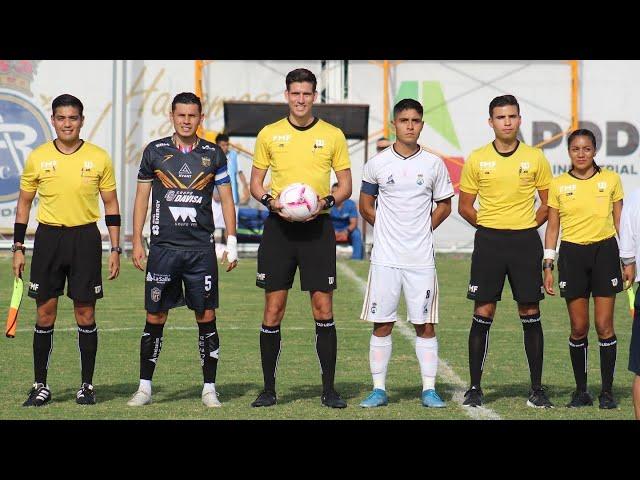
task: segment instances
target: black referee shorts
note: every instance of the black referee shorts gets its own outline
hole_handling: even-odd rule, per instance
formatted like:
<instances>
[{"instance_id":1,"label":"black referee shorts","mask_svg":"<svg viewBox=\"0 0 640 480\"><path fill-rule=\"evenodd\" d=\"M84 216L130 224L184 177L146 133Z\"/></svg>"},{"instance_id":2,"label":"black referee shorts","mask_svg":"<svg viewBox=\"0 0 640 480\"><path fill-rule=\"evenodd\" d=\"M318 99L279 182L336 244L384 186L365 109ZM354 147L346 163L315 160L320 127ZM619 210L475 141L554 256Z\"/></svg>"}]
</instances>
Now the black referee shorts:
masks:
<instances>
[{"instance_id":1,"label":"black referee shorts","mask_svg":"<svg viewBox=\"0 0 640 480\"><path fill-rule=\"evenodd\" d=\"M637 375L640 375L640 289L637 289L636 292L634 305L635 313L633 321L629 356L628 369Z\"/></svg>"},{"instance_id":2,"label":"black referee shorts","mask_svg":"<svg viewBox=\"0 0 640 480\"><path fill-rule=\"evenodd\" d=\"M334 228L328 214L322 214L309 222L288 222L273 212L265 221L263 234L258 253L256 285L268 291L287 290L291 288L295 277L296 267L299 267L301 291L331 291L337 287L336 268L336 249Z\"/></svg>"},{"instance_id":3,"label":"black referee shorts","mask_svg":"<svg viewBox=\"0 0 640 480\"><path fill-rule=\"evenodd\" d=\"M543 290L542 269L543 246L536 228L520 230L505 230L493 229L479 226L475 235L472 259L470 280L467 294L467 298L480 302L500 302L506 274L509 280L514 300L519 303L536 303L544 298Z\"/></svg>"},{"instance_id":4,"label":"black referee shorts","mask_svg":"<svg viewBox=\"0 0 640 480\"><path fill-rule=\"evenodd\" d=\"M153 245L150 249L147 264L145 279L145 309L151 313L165 312L171 309L185 305L185 300L188 308L201 313L205 310L218 308L219 295L218 288L218 269L216 256L213 244L205 250L175 250Z\"/></svg>"},{"instance_id":5,"label":"black referee shorts","mask_svg":"<svg viewBox=\"0 0 640 480\"><path fill-rule=\"evenodd\" d=\"M568 299L579 298L589 298L589 296L609 297L614 296L622 290L623 286L618 245L614 236L601 241L585 245L562 241L560 245L558 262L559 276L559 286L561 296Z\"/></svg>"},{"instance_id":6,"label":"black referee shorts","mask_svg":"<svg viewBox=\"0 0 640 480\"><path fill-rule=\"evenodd\" d=\"M78 302L92 302L103 297L103 292L101 275L102 259L102 246L101 235L96 223L70 227L60 227L47 225L41 223L36 230L30 276L28 295L39 300L46 300L59 297L64 291L65 280L68 279L67 296Z\"/></svg>"}]
</instances>

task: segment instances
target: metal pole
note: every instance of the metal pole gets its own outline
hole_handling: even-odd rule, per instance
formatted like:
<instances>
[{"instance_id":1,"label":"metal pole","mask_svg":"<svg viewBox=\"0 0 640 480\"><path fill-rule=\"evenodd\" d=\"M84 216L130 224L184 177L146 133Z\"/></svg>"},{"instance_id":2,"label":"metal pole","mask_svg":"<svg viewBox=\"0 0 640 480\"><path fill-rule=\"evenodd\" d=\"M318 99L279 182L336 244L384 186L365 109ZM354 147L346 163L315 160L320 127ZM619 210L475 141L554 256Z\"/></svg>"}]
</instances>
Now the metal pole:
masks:
<instances>
[{"instance_id":1,"label":"metal pole","mask_svg":"<svg viewBox=\"0 0 640 480\"><path fill-rule=\"evenodd\" d=\"M578 60L570 60L571 70L571 82L572 94L571 98L572 106L572 117L571 129L574 130L578 129L579 125L579 107L578 103L579 97L579 67Z\"/></svg>"},{"instance_id":2,"label":"metal pole","mask_svg":"<svg viewBox=\"0 0 640 480\"><path fill-rule=\"evenodd\" d=\"M389 138L389 76L389 70L390 66L388 60L384 60L383 63L383 133L385 138Z\"/></svg>"}]
</instances>

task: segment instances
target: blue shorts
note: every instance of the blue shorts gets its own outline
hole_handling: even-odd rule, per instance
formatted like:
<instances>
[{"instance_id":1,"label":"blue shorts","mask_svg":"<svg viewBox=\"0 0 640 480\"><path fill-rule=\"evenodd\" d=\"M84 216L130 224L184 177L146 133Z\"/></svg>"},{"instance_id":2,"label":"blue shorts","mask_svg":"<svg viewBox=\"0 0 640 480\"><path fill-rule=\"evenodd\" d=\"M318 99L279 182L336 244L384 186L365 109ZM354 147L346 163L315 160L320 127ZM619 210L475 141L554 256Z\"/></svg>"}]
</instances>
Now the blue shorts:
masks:
<instances>
[{"instance_id":1,"label":"blue shorts","mask_svg":"<svg viewBox=\"0 0 640 480\"><path fill-rule=\"evenodd\" d=\"M155 246L150 248L145 279L145 309L151 313L165 312L172 308L180 307L186 304L189 309L201 312L205 310L218 308L218 273L217 260L213 246L206 250L176 250Z\"/></svg>"},{"instance_id":2,"label":"blue shorts","mask_svg":"<svg viewBox=\"0 0 640 480\"><path fill-rule=\"evenodd\" d=\"M632 332L630 346L629 360L628 369L637 375L640 375L640 288L636 292L634 305L635 313L633 321Z\"/></svg>"}]
</instances>

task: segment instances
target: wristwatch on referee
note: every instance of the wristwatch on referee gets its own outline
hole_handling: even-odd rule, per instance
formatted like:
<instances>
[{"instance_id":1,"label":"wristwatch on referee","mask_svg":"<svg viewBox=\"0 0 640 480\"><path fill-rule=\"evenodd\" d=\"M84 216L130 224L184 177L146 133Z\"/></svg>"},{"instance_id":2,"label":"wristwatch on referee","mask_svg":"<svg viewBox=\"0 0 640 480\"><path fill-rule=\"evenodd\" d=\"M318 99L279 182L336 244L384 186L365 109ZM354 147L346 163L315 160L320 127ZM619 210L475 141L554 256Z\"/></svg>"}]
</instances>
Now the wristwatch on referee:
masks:
<instances>
[{"instance_id":1,"label":"wristwatch on referee","mask_svg":"<svg viewBox=\"0 0 640 480\"><path fill-rule=\"evenodd\" d=\"M24 255L26 251L26 247L23 245L18 245L14 243L11 247L11 251L14 253L17 251L21 251Z\"/></svg>"},{"instance_id":2,"label":"wristwatch on referee","mask_svg":"<svg viewBox=\"0 0 640 480\"><path fill-rule=\"evenodd\" d=\"M542 268L543 270L547 269L554 270L554 265L553 261L549 261L547 260L543 262Z\"/></svg>"},{"instance_id":3,"label":"wristwatch on referee","mask_svg":"<svg viewBox=\"0 0 640 480\"><path fill-rule=\"evenodd\" d=\"M110 251L113 253L113 252L117 252L118 254L122 254L122 248L119 246L114 246L116 247L111 247Z\"/></svg>"}]
</instances>

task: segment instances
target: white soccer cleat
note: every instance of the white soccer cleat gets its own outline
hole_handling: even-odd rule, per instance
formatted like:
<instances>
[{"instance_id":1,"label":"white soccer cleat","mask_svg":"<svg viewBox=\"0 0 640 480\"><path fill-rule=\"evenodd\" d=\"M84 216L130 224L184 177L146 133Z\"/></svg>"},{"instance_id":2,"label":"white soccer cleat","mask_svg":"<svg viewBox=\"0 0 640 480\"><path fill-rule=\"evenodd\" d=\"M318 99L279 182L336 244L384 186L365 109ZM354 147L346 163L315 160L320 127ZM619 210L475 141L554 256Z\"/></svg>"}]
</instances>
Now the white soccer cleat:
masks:
<instances>
[{"instance_id":1,"label":"white soccer cleat","mask_svg":"<svg viewBox=\"0 0 640 480\"><path fill-rule=\"evenodd\" d=\"M203 391L201 398L203 404L207 407L221 407L222 405L218 398L217 394L213 389L208 391Z\"/></svg>"},{"instance_id":2,"label":"white soccer cleat","mask_svg":"<svg viewBox=\"0 0 640 480\"><path fill-rule=\"evenodd\" d=\"M128 406L141 406L153 403L152 402L151 394L143 390L138 390L133 396L127 403Z\"/></svg>"}]
</instances>

